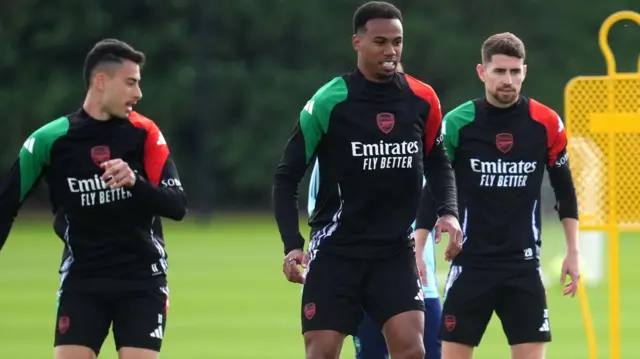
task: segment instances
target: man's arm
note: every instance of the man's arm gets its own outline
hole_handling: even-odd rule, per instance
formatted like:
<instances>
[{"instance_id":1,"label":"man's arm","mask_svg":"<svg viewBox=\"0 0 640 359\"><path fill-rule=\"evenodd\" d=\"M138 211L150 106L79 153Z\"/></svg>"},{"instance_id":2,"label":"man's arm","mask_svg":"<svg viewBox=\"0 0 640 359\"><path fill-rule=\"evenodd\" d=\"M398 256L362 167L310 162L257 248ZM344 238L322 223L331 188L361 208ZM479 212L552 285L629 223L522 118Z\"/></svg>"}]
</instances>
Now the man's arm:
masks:
<instances>
[{"instance_id":1,"label":"man's arm","mask_svg":"<svg viewBox=\"0 0 640 359\"><path fill-rule=\"evenodd\" d=\"M298 121L288 141L276 170L273 182L273 196L275 217L286 254L295 249L302 250L304 246L304 239L299 230L298 203L298 185L312 160L316 155L317 148L328 129L330 117L334 107L347 97L347 86L342 78L336 77L320 88L301 110Z\"/></svg>"},{"instance_id":2,"label":"man's arm","mask_svg":"<svg viewBox=\"0 0 640 359\"><path fill-rule=\"evenodd\" d=\"M549 179L554 191L556 200L555 208L563 225L565 234L568 253L578 253L578 221L579 217L576 192L569 163L567 148L567 136L563 125L560 118L554 114L556 118L557 124L554 131L549 134L556 137L551 139L548 154L547 170L549 175Z\"/></svg>"},{"instance_id":3,"label":"man's arm","mask_svg":"<svg viewBox=\"0 0 640 359\"><path fill-rule=\"evenodd\" d=\"M152 213L159 216L177 220L183 219L187 211L187 199L182 187L179 175L175 164L171 157L169 148L158 126L152 121L138 114L132 114L132 123L138 127L144 128L147 132L147 136L144 146L144 154L143 161L146 178L136 173L136 181L131 190L134 195L139 198Z\"/></svg>"},{"instance_id":4,"label":"man's arm","mask_svg":"<svg viewBox=\"0 0 640 359\"><path fill-rule=\"evenodd\" d=\"M422 198L419 208L416 220L415 229L417 230L427 230L428 232L432 230L437 220L438 216L436 212L436 204L434 199L429 190L427 185L425 184L423 189Z\"/></svg>"},{"instance_id":5,"label":"man's arm","mask_svg":"<svg viewBox=\"0 0 640 359\"><path fill-rule=\"evenodd\" d=\"M458 218L457 196L454 172L443 141L442 126L442 114L439 100L435 92L431 91L430 102L431 106L425 127L424 171L428 183L428 187L435 202L435 212L441 217L445 215L451 215ZM429 196L423 196L423 202L429 199ZM429 205L425 203L422 204L427 209Z\"/></svg>"},{"instance_id":6,"label":"man's arm","mask_svg":"<svg viewBox=\"0 0 640 359\"><path fill-rule=\"evenodd\" d=\"M300 113L300 118L293 131L288 141L283 154L276 170L273 182L273 196L275 217L284 247L285 254L295 249L304 249L304 239L299 230L298 203L298 185L308 167L310 161L315 154L316 148L324 132L323 128L315 115L305 109Z\"/></svg>"},{"instance_id":7,"label":"man's arm","mask_svg":"<svg viewBox=\"0 0 640 359\"><path fill-rule=\"evenodd\" d=\"M21 173L21 161L17 160L13 165L8 174L0 185L0 249L3 247L8 237L18 211L28 194L29 190L27 190L23 195L23 181Z\"/></svg>"},{"instance_id":8,"label":"man's arm","mask_svg":"<svg viewBox=\"0 0 640 359\"><path fill-rule=\"evenodd\" d=\"M49 162L49 155L51 146L56 137L67 131L66 130L67 119L63 118L48 124L32 134L25 142L19 153L18 158L14 163L9 172L0 185L0 249L2 248L8 237L15 219L20 208L42 176L45 169Z\"/></svg>"}]
</instances>

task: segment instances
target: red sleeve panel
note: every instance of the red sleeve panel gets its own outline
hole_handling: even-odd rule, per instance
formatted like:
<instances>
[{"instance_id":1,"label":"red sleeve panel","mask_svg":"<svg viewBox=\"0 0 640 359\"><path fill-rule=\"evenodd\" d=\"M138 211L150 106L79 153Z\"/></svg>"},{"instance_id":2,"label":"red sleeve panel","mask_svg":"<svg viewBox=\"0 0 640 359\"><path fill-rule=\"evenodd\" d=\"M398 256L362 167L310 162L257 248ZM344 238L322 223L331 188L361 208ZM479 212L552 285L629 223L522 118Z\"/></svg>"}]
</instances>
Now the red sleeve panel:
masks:
<instances>
[{"instance_id":1,"label":"red sleeve panel","mask_svg":"<svg viewBox=\"0 0 640 359\"><path fill-rule=\"evenodd\" d=\"M442 119L442 115L440 102L435 92L432 87L410 76L405 74L405 76L410 87L415 94L429 103L429 107L425 125L425 154L429 154L433 148L437 138L439 136Z\"/></svg>"},{"instance_id":2,"label":"red sleeve panel","mask_svg":"<svg viewBox=\"0 0 640 359\"><path fill-rule=\"evenodd\" d=\"M187 199L181 184L176 166L171 157L168 146L157 125L151 120L133 111L130 116L130 122L137 128L144 129L146 134L143 159L146 178L139 173L135 184L131 189L134 193L135 197L140 199L154 215L179 220L183 218L187 211Z\"/></svg>"},{"instance_id":3,"label":"red sleeve panel","mask_svg":"<svg viewBox=\"0 0 640 359\"><path fill-rule=\"evenodd\" d=\"M405 74L409 86L415 95L428 103L426 113L422 113L424 108L420 108L420 116L425 116L423 166L427 185L423 191L420 213L435 209L437 216L450 215L458 218L457 196L455 184L455 178L451 163L446 151L441 133L442 115L439 99L432 87L410 76ZM430 200L433 195L433 204Z\"/></svg>"},{"instance_id":4,"label":"red sleeve panel","mask_svg":"<svg viewBox=\"0 0 640 359\"><path fill-rule=\"evenodd\" d=\"M547 147L548 153L547 170L549 174L549 179L555 194L556 200L556 209L561 219L569 218L578 219L578 208L576 192L569 163L569 158L567 150L567 137L564 125L556 112L544 105L530 98L530 114L533 119L545 126L547 134Z\"/></svg>"},{"instance_id":5,"label":"red sleeve panel","mask_svg":"<svg viewBox=\"0 0 640 359\"><path fill-rule=\"evenodd\" d=\"M559 156L567 148L567 137L564 125L558 114L548 107L530 98L529 103L531 117L536 121L544 125L547 131L548 149L548 167L554 167Z\"/></svg>"},{"instance_id":6,"label":"red sleeve panel","mask_svg":"<svg viewBox=\"0 0 640 359\"><path fill-rule=\"evenodd\" d=\"M170 152L166 142L163 137L157 125L151 120L136 112L132 112L130 116L130 121L135 127L144 129L147 133L147 136L144 147L144 165L145 171L149 180L154 186L159 186L163 170L167 161Z\"/></svg>"}]
</instances>

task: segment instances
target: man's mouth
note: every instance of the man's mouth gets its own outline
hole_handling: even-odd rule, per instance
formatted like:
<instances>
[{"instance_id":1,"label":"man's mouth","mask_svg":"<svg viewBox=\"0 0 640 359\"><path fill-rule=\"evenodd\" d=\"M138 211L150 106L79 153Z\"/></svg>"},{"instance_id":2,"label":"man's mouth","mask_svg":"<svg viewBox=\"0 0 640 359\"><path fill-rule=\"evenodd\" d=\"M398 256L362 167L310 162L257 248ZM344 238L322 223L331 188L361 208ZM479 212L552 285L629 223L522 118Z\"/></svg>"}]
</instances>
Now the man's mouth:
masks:
<instances>
[{"instance_id":1,"label":"man's mouth","mask_svg":"<svg viewBox=\"0 0 640 359\"><path fill-rule=\"evenodd\" d=\"M381 64L384 69L388 71L392 71L395 70L397 64L396 61L385 61L381 63Z\"/></svg>"}]
</instances>

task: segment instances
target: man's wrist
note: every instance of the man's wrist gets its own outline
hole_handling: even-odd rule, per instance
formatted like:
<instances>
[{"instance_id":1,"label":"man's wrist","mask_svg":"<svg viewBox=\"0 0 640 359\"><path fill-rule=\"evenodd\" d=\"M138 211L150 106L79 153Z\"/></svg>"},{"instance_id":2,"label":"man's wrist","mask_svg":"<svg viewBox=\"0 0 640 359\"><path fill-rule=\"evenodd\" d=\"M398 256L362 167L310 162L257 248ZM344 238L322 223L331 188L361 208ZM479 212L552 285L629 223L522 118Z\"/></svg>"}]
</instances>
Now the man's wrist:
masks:
<instances>
[{"instance_id":1,"label":"man's wrist","mask_svg":"<svg viewBox=\"0 0 640 359\"><path fill-rule=\"evenodd\" d=\"M127 188L133 188L137 183L138 176L134 174L131 179L125 186Z\"/></svg>"},{"instance_id":2,"label":"man's wrist","mask_svg":"<svg viewBox=\"0 0 640 359\"><path fill-rule=\"evenodd\" d=\"M284 253L286 257L288 255L292 252L297 251L303 252L303 248L297 248L289 249L285 248L285 249Z\"/></svg>"},{"instance_id":3,"label":"man's wrist","mask_svg":"<svg viewBox=\"0 0 640 359\"><path fill-rule=\"evenodd\" d=\"M136 181L129 189L141 197L145 199L149 198L152 194L154 189L153 185L142 177L136 173Z\"/></svg>"},{"instance_id":4,"label":"man's wrist","mask_svg":"<svg viewBox=\"0 0 640 359\"><path fill-rule=\"evenodd\" d=\"M303 248L292 248L294 249L286 250L285 248L285 256L290 254L291 252L298 251L303 252Z\"/></svg>"},{"instance_id":5,"label":"man's wrist","mask_svg":"<svg viewBox=\"0 0 640 359\"><path fill-rule=\"evenodd\" d=\"M566 251L567 255L579 255L579 248L578 250L577 246L568 246Z\"/></svg>"},{"instance_id":6,"label":"man's wrist","mask_svg":"<svg viewBox=\"0 0 640 359\"><path fill-rule=\"evenodd\" d=\"M291 236L284 236L282 237L282 241L284 244L284 252L285 256L294 250L299 250L303 251L304 245L304 238L298 233L297 235Z\"/></svg>"},{"instance_id":7,"label":"man's wrist","mask_svg":"<svg viewBox=\"0 0 640 359\"><path fill-rule=\"evenodd\" d=\"M131 187L135 186L135 185L138 181L138 175L134 172L132 172L132 178L131 183L129 187Z\"/></svg>"},{"instance_id":8,"label":"man's wrist","mask_svg":"<svg viewBox=\"0 0 640 359\"><path fill-rule=\"evenodd\" d=\"M448 209L443 209L438 212L438 216L441 217L450 216L456 219L457 220L459 220L459 217L457 211L452 210Z\"/></svg>"}]
</instances>

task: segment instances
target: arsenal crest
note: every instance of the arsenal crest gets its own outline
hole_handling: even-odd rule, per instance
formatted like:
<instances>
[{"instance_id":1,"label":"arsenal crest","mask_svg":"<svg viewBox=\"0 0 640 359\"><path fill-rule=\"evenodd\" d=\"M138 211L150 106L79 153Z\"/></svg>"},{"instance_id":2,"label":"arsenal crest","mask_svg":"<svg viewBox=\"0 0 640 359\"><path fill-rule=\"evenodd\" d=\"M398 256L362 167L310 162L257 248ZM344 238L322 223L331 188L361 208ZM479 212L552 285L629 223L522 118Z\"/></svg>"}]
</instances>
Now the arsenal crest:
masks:
<instances>
[{"instance_id":1,"label":"arsenal crest","mask_svg":"<svg viewBox=\"0 0 640 359\"><path fill-rule=\"evenodd\" d=\"M498 150L505 154L509 152L512 148L514 143L513 135L510 133L501 133L496 135L496 146Z\"/></svg>"},{"instance_id":2,"label":"arsenal crest","mask_svg":"<svg viewBox=\"0 0 640 359\"><path fill-rule=\"evenodd\" d=\"M445 318L444 322L446 330L450 332L453 331L456 325L456 317L452 315L446 315Z\"/></svg>"},{"instance_id":3,"label":"arsenal crest","mask_svg":"<svg viewBox=\"0 0 640 359\"><path fill-rule=\"evenodd\" d=\"M61 334L65 334L69 328L70 324L70 321L68 316L61 316L58 321L58 330Z\"/></svg>"},{"instance_id":4,"label":"arsenal crest","mask_svg":"<svg viewBox=\"0 0 640 359\"><path fill-rule=\"evenodd\" d=\"M98 167L104 162L110 160L110 148L107 146L96 146L92 148L91 149L90 153L93 161Z\"/></svg>"},{"instance_id":5,"label":"arsenal crest","mask_svg":"<svg viewBox=\"0 0 640 359\"><path fill-rule=\"evenodd\" d=\"M307 320L311 320L315 315L316 311L316 307L314 303L309 303L304 306L304 315Z\"/></svg>"},{"instance_id":6,"label":"arsenal crest","mask_svg":"<svg viewBox=\"0 0 640 359\"><path fill-rule=\"evenodd\" d=\"M378 127L383 133L387 134L391 132L394 126L395 122L395 117L392 113L388 113L384 112L386 113L379 113L376 118L376 120Z\"/></svg>"}]
</instances>

